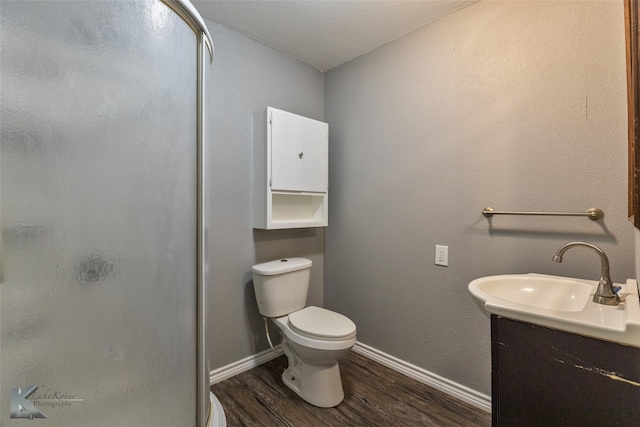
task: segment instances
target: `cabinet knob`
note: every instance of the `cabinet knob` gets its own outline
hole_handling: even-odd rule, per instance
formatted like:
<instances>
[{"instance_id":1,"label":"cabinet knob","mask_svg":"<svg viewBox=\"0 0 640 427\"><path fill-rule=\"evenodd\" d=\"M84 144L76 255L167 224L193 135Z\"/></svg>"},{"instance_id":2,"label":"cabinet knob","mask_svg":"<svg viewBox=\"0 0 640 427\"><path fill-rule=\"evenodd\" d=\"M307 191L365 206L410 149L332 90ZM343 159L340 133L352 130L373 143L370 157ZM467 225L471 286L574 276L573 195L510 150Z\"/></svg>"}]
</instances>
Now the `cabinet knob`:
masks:
<instances>
[{"instance_id":1,"label":"cabinet knob","mask_svg":"<svg viewBox=\"0 0 640 427\"><path fill-rule=\"evenodd\" d=\"M299 158L302 159L303 157L303 152L300 152L299 154Z\"/></svg>"}]
</instances>

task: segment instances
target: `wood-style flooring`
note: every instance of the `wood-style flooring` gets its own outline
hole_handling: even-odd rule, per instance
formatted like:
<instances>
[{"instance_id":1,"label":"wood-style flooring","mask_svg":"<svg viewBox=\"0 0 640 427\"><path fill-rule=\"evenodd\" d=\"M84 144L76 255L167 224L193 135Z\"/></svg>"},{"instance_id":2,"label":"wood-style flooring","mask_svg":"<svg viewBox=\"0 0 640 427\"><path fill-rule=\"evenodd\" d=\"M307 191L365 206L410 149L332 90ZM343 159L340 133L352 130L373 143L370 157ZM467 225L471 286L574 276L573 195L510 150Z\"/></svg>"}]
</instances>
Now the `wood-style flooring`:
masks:
<instances>
[{"instance_id":1,"label":"wood-style flooring","mask_svg":"<svg viewBox=\"0 0 640 427\"><path fill-rule=\"evenodd\" d=\"M352 351L347 357L339 362L345 395L344 401L335 408L318 408L305 402L282 383L281 374L287 366L287 358L283 356L212 386L211 389L223 406L229 427L244 426L290 426L295 427L310 426L314 427L329 426L491 426L490 414L392 370Z\"/></svg>"}]
</instances>

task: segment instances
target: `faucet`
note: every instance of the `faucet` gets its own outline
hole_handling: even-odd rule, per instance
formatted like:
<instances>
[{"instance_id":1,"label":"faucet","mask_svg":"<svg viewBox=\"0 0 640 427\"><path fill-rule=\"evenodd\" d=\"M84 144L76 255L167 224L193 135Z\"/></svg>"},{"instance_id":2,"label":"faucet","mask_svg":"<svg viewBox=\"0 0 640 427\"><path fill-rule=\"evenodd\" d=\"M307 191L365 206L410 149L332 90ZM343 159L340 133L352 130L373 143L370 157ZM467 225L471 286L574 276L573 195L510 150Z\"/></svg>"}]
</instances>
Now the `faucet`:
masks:
<instances>
[{"instance_id":1,"label":"faucet","mask_svg":"<svg viewBox=\"0 0 640 427\"><path fill-rule=\"evenodd\" d=\"M584 246L592 249L596 251L600 257L601 263L601 278L600 276L598 287L593 298L593 302L606 305L618 305L620 301L619 296L614 292L612 278L611 280L610 273L609 262L605 253L598 247L592 244L584 242L572 242L566 244L560 248L552 259L556 262L561 263L563 254L571 247Z\"/></svg>"}]
</instances>

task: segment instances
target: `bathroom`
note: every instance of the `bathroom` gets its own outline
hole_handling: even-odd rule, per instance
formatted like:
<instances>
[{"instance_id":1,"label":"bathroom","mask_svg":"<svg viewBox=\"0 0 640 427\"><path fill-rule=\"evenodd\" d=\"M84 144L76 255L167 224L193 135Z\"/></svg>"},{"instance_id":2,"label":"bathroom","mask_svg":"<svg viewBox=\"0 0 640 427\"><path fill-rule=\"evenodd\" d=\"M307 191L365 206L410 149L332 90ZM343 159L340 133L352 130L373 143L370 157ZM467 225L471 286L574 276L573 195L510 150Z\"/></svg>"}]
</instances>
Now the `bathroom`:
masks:
<instances>
[{"instance_id":1,"label":"bathroom","mask_svg":"<svg viewBox=\"0 0 640 427\"><path fill-rule=\"evenodd\" d=\"M585 240L600 246L610 258L614 282L634 278L634 228L627 215L627 121L623 2L505 2L481 1L323 74L221 25L207 20L217 49L210 79L212 120L212 200L221 200L212 207L213 228L212 255L211 307L216 319L210 330L212 371L255 356L268 348L252 289L251 264L296 255L313 260L309 302L347 315L358 327L358 342L485 395L490 395L490 323L470 298L466 285L475 278L496 274L532 272L597 279L601 268L595 254L576 252L559 265L550 260L558 248L571 240ZM330 123L330 193L328 228L280 231L251 230L252 112L261 110L266 104ZM574 211L597 207L605 211L605 220L597 221L567 217L493 217L490 222L480 213L485 206L506 210ZM449 246L449 267L434 266L434 245Z\"/></svg>"},{"instance_id":2,"label":"bathroom","mask_svg":"<svg viewBox=\"0 0 640 427\"><path fill-rule=\"evenodd\" d=\"M489 321L472 301L466 286L475 278L496 274L535 272L597 280L600 268L595 257L577 252L558 265L550 260L557 249L566 242L583 239L599 246L608 254L616 283L634 277L635 230L627 215L627 121L623 2L480 1L472 4L410 34L327 71L321 71L203 16L215 44L215 57L206 72L206 139L208 238L208 354L212 376L224 376L230 366L252 367L269 356L263 321L257 309L250 267L255 264L293 255L313 260L309 304L325 307L348 316L358 327L358 342L381 355L393 357L457 385L466 398L489 410L491 356ZM328 227L286 230L252 229L253 113L271 106L329 123L330 202ZM575 218L497 217L489 221L480 213L484 209L572 211L598 207L605 212L604 220L594 222ZM449 246L448 267L434 265L434 245Z\"/></svg>"}]
</instances>

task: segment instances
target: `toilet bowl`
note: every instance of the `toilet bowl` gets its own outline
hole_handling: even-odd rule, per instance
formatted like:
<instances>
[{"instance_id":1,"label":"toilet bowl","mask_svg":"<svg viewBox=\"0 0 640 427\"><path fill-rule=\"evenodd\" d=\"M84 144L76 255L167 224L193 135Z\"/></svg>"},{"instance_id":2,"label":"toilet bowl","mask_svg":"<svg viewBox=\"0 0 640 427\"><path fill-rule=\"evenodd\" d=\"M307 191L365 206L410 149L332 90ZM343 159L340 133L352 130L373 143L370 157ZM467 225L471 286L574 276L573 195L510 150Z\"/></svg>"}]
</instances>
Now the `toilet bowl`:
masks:
<instances>
[{"instance_id":1,"label":"toilet bowl","mask_svg":"<svg viewBox=\"0 0 640 427\"><path fill-rule=\"evenodd\" d=\"M337 405L345 398L339 369L338 360L347 355L356 341L356 326L348 317L323 308L313 306L305 307L309 281L310 260L299 258L290 258L257 265L252 268L254 276L254 286L259 309L262 315L271 319L281 331L283 336L282 347L288 361L288 367L282 375L283 383L307 402L319 407L332 407Z\"/></svg>"},{"instance_id":2,"label":"toilet bowl","mask_svg":"<svg viewBox=\"0 0 640 427\"><path fill-rule=\"evenodd\" d=\"M284 352L288 359L289 366L282 375L283 382L304 400L318 407L335 407L345 398L339 369L338 360L346 356L356 342L356 328L352 321L343 315L313 306L310 306L290 315L272 319L284 334L282 345ZM323 321L331 318L334 329L329 328ZM304 318L305 322L295 322L296 318ZM299 324L306 324L307 328L301 329Z\"/></svg>"}]
</instances>

